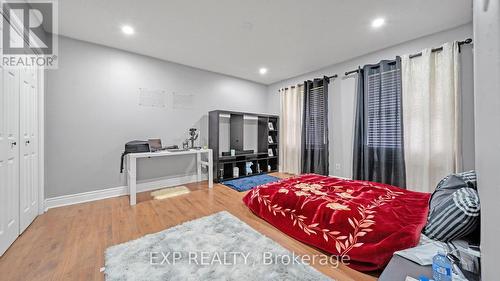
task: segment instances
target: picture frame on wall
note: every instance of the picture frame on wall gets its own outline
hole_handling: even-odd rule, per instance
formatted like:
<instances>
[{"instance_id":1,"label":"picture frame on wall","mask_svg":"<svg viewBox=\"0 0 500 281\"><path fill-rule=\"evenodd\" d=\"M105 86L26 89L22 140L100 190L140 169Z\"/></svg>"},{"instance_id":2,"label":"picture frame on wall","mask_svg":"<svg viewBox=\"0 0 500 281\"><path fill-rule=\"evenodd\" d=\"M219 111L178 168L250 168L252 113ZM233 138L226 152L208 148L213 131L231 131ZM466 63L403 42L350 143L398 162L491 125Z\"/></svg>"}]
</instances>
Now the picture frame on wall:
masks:
<instances>
[{"instance_id":1,"label":"picture frame on wall","mask_svg":"<svg viewBox=\"0 0 500 281\"><path fill-rule=\"evenodd\" d=\"M268 136L268 140L269 144L273 144L274 142L272 136Z\"/></svg>"},{"instance_id":2,"label":"picture frame on wall","mask_svg":"<svg viewBox=\"0 0 500 281\"><path fill-rule=\"evenodd\" d=\"M268 126L270 131L274 131L274 127L272 122L268 122Z\"/></svg>"},{"instance_id":3,"label":"picture frame on wall","mask_svg":"<svg viewBox=\"0 0 500 281\"><path fill-rule=\"evenodd\" d=\"M270 147L268 150L268 156L273 157L274 155L273 151Z\"/></svg>"}]
</instances>

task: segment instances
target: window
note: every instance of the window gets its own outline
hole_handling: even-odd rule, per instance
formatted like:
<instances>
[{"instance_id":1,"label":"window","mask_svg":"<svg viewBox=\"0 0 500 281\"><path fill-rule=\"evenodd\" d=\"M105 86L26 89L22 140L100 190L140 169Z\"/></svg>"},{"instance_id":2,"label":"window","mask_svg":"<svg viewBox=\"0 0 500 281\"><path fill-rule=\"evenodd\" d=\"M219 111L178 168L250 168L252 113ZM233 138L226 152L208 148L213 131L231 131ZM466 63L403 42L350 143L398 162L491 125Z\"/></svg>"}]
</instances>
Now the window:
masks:
<instances>
[{"instance_id":1,"label":"window","mask_svg":"<svg viewBox=\"0 0 500 281\"><path fill-rule=\"evenodd\" d=\"M316 146L322 146L328 143L327 118L328 118L326 110L327 104L326 96L323 90L324 88L323 86L319 86L311 89L309 93L309 101L307 109L308 115L305 125L308 136L305 141L307 145Z\"/></svg>"},{"instance_id":2,"label":"window","mask_svg":"<svg viewBox=\"0 0 500 281\"><path fill-rule=\"evenodd\" d=\"M401 110L401 95L399 94L401 87L401 70L396 68L396 64L391 64L389 70L380 73L380 68L376 68L370 69L370 73L368 73L367 90L368 104L368 128L367 145L370 147L379 147L396 148L402 146L402 130L401 121L402 117Z\"/></svg>"}]
</instances>

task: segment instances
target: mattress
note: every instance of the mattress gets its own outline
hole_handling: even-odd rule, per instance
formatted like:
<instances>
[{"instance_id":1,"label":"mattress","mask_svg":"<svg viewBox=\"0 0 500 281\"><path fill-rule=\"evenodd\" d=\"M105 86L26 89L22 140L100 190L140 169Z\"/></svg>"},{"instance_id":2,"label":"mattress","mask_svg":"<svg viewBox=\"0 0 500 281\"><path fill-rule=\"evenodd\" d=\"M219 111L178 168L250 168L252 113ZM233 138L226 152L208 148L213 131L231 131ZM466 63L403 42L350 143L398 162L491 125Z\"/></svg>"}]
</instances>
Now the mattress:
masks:
<instances>
[{"instance_id":1,"label":"mattress","mask_svg":"<svg viewBox=\"0 0 500 281\"><path fill-rule=\"evenodd\" d=\"M243 202L257 215L291 237L322 250L327 253L349 261L347 265L357 270L368 271L381 269L388 263L394 252L416 246L419 241L421 230L425 226L428 213L428 203L430 194L410 191L389 185L366 181L349 180L312 174L307 174L263 185L252 190L243 198Z\"/></svg>"}]
</instances>

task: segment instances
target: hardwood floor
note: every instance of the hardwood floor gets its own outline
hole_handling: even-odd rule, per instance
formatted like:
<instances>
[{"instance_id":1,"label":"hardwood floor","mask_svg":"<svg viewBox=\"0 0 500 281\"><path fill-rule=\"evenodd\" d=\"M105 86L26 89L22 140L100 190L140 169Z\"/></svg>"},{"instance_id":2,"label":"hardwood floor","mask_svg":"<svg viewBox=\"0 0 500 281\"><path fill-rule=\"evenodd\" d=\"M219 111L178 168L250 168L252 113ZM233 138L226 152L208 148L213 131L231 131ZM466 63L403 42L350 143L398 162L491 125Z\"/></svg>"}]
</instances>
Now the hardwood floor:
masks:
<instances>
[{"instance_id":1,"label":"hardwood floor","mask_svg":"<svg viewBox=\"0 0 500 281\"><path fill-rule=\"evenodd\" d=\"M0 280L104 280L104 276L99 269L104 266L104 252L107 247L134 239L150 233L154 233L184 222L226 210L258 231L290 250L298 254L322 254L319 251L291 238L251 213L241 200L245 193L240 193L216 183L211 191L206 182L186 184L192 193L162 200L152 200L148 192L138 194L138 205L131 207L126 196L52 209L37 218L0 259ZM375 277L358 272L342 265L337 269L330 266L314 265L318 270L337 280L350 280L355 281L376 280ZM283 173L275 176L286 177Z\"/></svg>"}]
</instances>

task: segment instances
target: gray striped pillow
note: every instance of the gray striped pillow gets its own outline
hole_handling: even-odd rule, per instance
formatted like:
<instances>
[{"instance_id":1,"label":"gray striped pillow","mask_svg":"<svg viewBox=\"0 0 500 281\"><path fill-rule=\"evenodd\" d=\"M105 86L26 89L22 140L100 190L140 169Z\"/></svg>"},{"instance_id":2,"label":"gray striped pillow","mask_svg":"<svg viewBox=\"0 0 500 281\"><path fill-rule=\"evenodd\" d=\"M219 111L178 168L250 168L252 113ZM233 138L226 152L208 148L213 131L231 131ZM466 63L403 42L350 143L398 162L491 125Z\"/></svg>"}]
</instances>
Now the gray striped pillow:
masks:
<instances>
[{"instance_id":1,"label":"gray striped pillow","mask_svg":"<svg viewBox=\"0 0 500 281\"><path fill-rule=\"evenodd\" d=\"M475 189L467 187L462 187L453 192L451 196L439 197L440 202L431 202L431 208L427 224L424 230L424 234L428 236L429 238L446 242L449 241L467 236L475 230L479 225L480 205L478 193Z\"/></svg>"},{"instance_id":2,"label":"gray striped pillow","mask_svg":"<svg viewBox=\"0 0 500 281\"><path fill-rule=\"evenodd\" d=\"M463 172L457 174L457 176L461 177L467 184L468 186L477 190L477 179L476 172L473 170L469 171Z\"/></svg>"},{"instance_id":3,"label":"gray striped pillow","mask_svg":"<svg viewBox=\"0 0 500 281\"><path fill-rule=\"evenodd\" d=\"M477 178L475 170L469 170L471 171L462 172L455 174L451 174L444 178L437 184L436 189L437 190L438 190L444 187L445 188L450 188L449 185L449 179L454 176L459 178L469 187L477 190Z\"/></svg>"}]
</instances>

